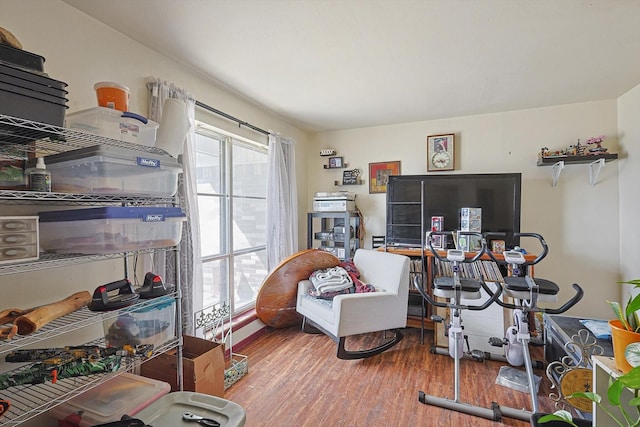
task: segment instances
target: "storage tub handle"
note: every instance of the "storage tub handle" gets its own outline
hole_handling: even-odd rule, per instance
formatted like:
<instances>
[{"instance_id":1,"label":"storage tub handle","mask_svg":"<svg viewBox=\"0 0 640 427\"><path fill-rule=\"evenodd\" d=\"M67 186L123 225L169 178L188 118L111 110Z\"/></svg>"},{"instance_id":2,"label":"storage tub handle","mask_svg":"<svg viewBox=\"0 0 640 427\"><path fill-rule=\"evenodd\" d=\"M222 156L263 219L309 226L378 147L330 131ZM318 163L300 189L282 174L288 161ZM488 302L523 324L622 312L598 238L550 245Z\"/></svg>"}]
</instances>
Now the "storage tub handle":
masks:
<instances>
[{"instance_id":1,"label":"storage tub handle","mask_svg":"<svg viewBox=\"0 0 640 427\"><path fill-rule=\"evenodd\" d=\"M148 122L148 120L146 117L130 112L123 112L121 117L130 118L132 118L140 121L145 124L149 123Z\"/></svg>"}]
</instances>

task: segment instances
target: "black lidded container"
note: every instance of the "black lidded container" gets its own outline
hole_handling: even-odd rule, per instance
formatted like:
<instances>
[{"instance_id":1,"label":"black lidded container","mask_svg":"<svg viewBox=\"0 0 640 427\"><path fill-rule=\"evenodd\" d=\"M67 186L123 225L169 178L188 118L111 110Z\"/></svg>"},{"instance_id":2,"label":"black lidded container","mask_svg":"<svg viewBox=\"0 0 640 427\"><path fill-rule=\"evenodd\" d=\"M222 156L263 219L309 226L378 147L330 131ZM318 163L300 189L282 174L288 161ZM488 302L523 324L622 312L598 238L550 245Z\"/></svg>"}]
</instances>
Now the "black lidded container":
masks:
<instances>
[{"instance_id":1,"label":"black lidded container","mask_svg":"<svg viewBox=\"0 0 640 427\"><path fill-rule=\"evenodd\" d=\"M8 45L0 44L0 60L9 63L32 70L40 72L44 72L44 66L45 58L39 55L20 49L18 49Z\"/></svg>"}]
</instances>

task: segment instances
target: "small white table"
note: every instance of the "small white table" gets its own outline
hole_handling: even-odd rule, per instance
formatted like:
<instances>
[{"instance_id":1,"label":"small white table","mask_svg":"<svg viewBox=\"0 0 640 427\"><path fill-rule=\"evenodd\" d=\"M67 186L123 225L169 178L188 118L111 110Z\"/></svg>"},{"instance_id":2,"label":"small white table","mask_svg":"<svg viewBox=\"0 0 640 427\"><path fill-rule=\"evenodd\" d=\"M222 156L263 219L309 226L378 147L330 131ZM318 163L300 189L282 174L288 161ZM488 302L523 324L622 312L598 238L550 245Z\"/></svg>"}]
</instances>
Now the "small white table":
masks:
<instances>
[{"instance_id":1,"label":"small white table","mask_svg":"<svg viewBox=\"0 0 640 427\"><path fill-rule=\"evenodd\" d=\"M616 378L623 374L615 366L614 357L602 356L592 356L593 368L593 391L599 394L602 399L602 405L608 408L614 415L622 417L618 408L609 405L607 395L610 377ZM611 417L593 402L593 425L600 427L616 427L618 426ZM620 401L625 402L629 400L634 396L631 390L624 390ZM625 408L632 414L636 411L635 407L627 407L625 404Z\"/></svg>"}]
</instances>

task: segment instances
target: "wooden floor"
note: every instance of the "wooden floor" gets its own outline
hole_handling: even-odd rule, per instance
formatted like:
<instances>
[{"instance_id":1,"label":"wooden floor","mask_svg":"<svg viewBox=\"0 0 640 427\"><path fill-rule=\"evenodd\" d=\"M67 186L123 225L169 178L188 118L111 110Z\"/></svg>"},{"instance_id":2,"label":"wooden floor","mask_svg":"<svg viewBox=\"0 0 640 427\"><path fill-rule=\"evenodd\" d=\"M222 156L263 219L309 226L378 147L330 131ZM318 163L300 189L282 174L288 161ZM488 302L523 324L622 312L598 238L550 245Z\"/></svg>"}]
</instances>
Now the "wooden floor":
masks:
<instances>
[{"instance_id":1,"label":"wooden floor","mask_svg":"<svg viewBox=\"0 0 640 427\"><path fill-rule=\"evenodd\" d=\"M420 389L430 395L452 398L454 362L449 356L429 353L432 334L427 332L425 344L421 346L419 329L403 329L404 340L387 352L367 359L351 361L336 359L336 344L324 335L303 334L297 327L272 330L244 348L241 353L248 356L249 372L226 391L225 397L243 406L247 416L246 427L331 426L396 426L400 427L411 426L529 426L528 422L507 418L497 422L420 403L417 397ZM499 370L505 363L487 360L483 362L461 360L460 401L488 408L493 400L506 407L531 409L529 394L494 384ZM548 411L554 407L548 397L550 382L540 369L535 374L544 378L539 393L540 410Z\"/></svg>"}]
</instances>

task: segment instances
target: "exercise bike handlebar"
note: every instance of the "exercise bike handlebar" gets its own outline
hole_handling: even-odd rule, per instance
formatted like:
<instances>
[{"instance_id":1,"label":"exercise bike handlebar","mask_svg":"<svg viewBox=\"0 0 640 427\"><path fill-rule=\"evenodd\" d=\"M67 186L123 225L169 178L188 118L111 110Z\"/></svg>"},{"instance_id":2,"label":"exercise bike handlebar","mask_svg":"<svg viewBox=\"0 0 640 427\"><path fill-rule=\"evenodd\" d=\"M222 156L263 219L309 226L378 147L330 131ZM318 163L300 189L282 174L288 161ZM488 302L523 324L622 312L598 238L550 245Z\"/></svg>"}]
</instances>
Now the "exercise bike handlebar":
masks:
<instances>
[{"instance_id":1,"label":"exercise bike handlebar","mask_svg":"<svg viewBox=\"0 0 640 427\"><path fill-rule=\"evenodd\" d=\"M571 308L576 304L582 299L584 295L584 291L578 284L574 283L572 286L576 292L574 296L563 305L560 307L555 309L551 308L537 308L529 310L530 311L540 312L548 314L561 314L565 312Z\"/></svg>"},{"instance_id":2,"label":"exercise bike handlebar","mask_svg":"<svg viewBox=\"0 0 640 427\"><path fill-rule=\"evenodd\" d=\"M526 262L527 265L534 265L538 263L545 258L549 251L547 243L541 235L537 233L530 233L526 232L522 233L518 232L510 234L513 237L529 237L534 238L538 240L541 246L542 250L540 254L538 254L534 260L530 262ZM483 235L486 242L491 237L506 237L508 233L500 232L502 233L494 232L488 232ZM495 262L499 264L507 264L506 260L498 260L493 252L489 250L485 250L491 259Z\"/></svg>"},{"instance_id":3,"label":"exercise bike handlebar","mask_svg":"<svg viewBox=\"0 0 640 427\"><path fill-rule=\"evenodd\" d=\"M470 263L477 261L486 251L486 242L484 236L480 232L463 231L457 232L458 236L471 236L478 237L482 244L480 249L476 251L474 256L470 258L466 258L466 253L465 256L465 260L461 262ZM438 252L438 250L433 247L433 242L430 236L453 236L453 231L432 231L427 234L427 243L430 250L434 257L443 262L452 262L445 257L441 256Z\"/></svg>"},{"instance_id":4,"label":"exercise bike handlebar","mask_svg":"<svg viewBox=\"0 0 640 427\"><path fill-rule=\"evenodd\" d=\"M497 301L502 292L502 287L498 286L496 290L492 291L485 283L483 280L480 280L481 285L484 290L491 296L485 303L479 306L466 306L467 309L474 310L483 310L487 308L492 304Z\"/></svg>"}]
</instances>

